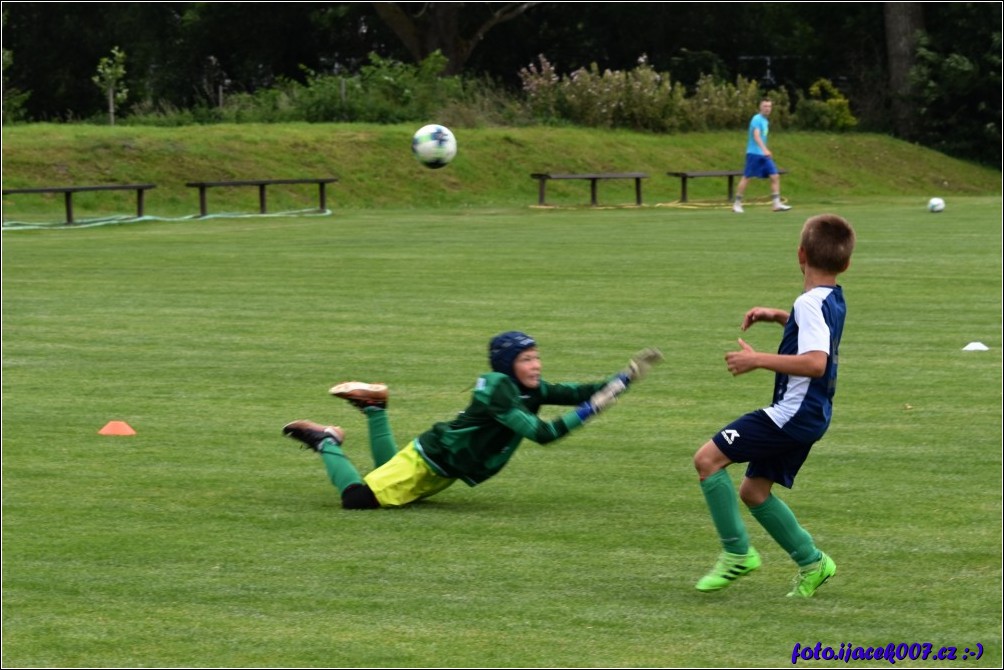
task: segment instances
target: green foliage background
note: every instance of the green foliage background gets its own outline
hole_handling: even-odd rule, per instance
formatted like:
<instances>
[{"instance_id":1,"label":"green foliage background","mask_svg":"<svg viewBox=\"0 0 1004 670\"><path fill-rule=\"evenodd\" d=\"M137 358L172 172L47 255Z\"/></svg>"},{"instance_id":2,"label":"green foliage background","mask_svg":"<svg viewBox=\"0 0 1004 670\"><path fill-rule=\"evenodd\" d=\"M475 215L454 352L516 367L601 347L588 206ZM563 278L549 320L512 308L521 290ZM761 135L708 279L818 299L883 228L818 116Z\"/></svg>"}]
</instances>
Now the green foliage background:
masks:
<instances>
[{"instance_id":1,"label":"green foliage background","mask_svg":"<svg viewBox=\"0 0 1004 670\"><path fill-rule=\"evenodd\" d=\"M680 116L652 114L676 107L676 94L746 80L769 92L782 92L798 105L819 81L835 82L847 100L845 105L810 103L801 121L808 130L835 130L850 116L869 131L890 133L947 153L999 167L1001 159L1001 13L995 2L853 3L835 13L824 3L578 3L571 21L565 3L526 3L518 17L496 24L491 3L412 5L405 8L425 48L409 50L383 17L390 3L237 3L8 3L4 5L4 123L24 121L104 122L106 102L90 82L97 64L116 45L128 56L129 115L143 122L293 121L390 122L444 117L436 105L465 106L465 116L484 124L512 125L524 121L519 72L542 57L555 64L559 75L598 84L569 92L588 104L562 105L562 120L624 124L631 128L673 128ZM451 56L449 72L463 75L439 80L415 63L428 56L435 44ZM903 40L918 39L913 57L887 48ZM672 75L673 95L660 97L667 79L653 80L654 73ZM891 74L910 68L909 92ZM740 116L744 108L733 104L726 113Z\"/></svg>"}]
</instances>

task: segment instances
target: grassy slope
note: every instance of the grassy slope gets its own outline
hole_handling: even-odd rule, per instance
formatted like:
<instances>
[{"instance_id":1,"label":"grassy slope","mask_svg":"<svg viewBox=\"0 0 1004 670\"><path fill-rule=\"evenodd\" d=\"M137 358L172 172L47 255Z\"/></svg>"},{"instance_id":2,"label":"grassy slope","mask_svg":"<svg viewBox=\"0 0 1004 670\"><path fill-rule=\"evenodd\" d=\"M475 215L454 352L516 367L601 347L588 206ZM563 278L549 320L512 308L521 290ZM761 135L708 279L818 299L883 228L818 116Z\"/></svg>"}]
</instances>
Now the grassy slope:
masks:
<instances>
[{"instance_id":1,"label":"grassy slope","mask_svg":"<svg viewBox=\"0 0 1004 670\"><path fill-rule=\"evenodd\" d=\"M301 124L297 125L224 125L174 129L53 125L14 126L3 129L3 184L5 188L81 184L153 182L159 187L148 195L147 213L156 217L197 214L197 195L183 183L195 180L260 179L338 176L328 204L332 208L459 206L526 206L536 203L536 183L528 177L534 171L645 171L651 175L644 188L646 205L679 199L679 181L664 174L670 170L723 169L742 166L742 135L734 132L661 136L617 131L541 128L457 129L460 153L447 169L432 171L421 168L409 153L411 126ZM791 172L782 180L785 196L803 201L868 196L988 195L1001 192L1000 173L880 135L791 133L776 128L771 140L780 166ZM253 189L222 189L210 193L210 211L253 211L258 203ZM60 210L60 197L10 196L4 199L5 220L30 212ZM278 211L316 205L313 187L297 186L270 191L270 207ZM586 183L552 183L548 200L561 206L588 203ZM600 203L626 203L633 200L631 181L604 183L600 189ZM692 181L691 199L722 199L726 190L722 179ZM133 208L127 194L79 196L82 208L103 198L126 214ZM766 183L751 187L751 197L766 195Z\"/></svg>"}]
</instances>

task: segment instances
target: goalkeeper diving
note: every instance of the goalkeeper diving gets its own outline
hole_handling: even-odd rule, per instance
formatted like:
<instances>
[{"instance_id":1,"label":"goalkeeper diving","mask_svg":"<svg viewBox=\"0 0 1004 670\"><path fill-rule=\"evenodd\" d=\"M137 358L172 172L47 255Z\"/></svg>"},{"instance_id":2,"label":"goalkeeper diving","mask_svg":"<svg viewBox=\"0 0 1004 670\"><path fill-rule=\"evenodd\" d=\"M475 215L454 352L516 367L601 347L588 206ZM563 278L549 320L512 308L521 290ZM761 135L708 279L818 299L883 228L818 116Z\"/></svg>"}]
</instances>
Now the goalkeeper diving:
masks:
<instances>
[{"instance_id":1,"label":"goalkeeper diving","mask_svg":"<svg viewBox=\"0 0 1004 670\"><path fill-rule=\"evenodd\" d=\"M550 383L541 378L541 360L536 341L524 332L510 331L493 337L489 345L489 360L492 371L478 376L469 405L452 420L437 423L399 449L392 432L387 414L388 386L352 381L332 386L330 393L349 402L366 416L374 468L364 478L342 450L346 432L340 427L299 420L284 425L282 433L321 455L330 480L340 494L345 509L370 509L400 507L443 491L458 479L473 487L498 474L507 464L524 438L542 445L558 440L609 408L633 384L645 377L664 357L658 349L645 349L634 355L623 370L603 380L581 383ZM537 416L543 405L567 406L571 409L550 421Z\"/></svg>"}]
</instances>

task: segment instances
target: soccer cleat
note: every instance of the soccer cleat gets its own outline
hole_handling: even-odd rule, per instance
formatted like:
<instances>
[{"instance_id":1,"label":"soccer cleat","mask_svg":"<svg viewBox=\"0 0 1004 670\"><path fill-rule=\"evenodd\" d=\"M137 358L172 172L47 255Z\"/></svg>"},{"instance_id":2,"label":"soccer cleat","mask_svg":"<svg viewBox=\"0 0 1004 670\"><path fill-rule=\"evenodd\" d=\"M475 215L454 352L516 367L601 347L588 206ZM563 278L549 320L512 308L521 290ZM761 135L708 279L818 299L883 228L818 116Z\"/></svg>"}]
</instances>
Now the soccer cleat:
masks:
<instances>
[{"instance_id":1,"label":"soccer cleat","mask_svg":"<svg viewBox=\"0 0 1004 670\"><path fill-rule=\"evenodd\" d=\"M773 211L778 212L787 211L791 209L791 206L778 202L773 206Z\"/></svg>"},{"instance_id":2,"label":"soccer cleat","mask_svg":"<svg viewBox=\"0 0 1004 670\"><path fill-rule=\"evenodd\" d=\"M751 546L747 554L735 554L723 551L713 569L696 583L696 588L701 591L708 592L723 589L740 577L746 575L760 567L762 562L759 553Z\"/></svg>"},{"instance_id":3,"label":"soccer cleat","mask_svg":"<svg viewBox=\"0 0 1004 670\"><path fill-rule=\"evenodd\" d=\"M325 426L306 420L298 420L285 425L282 430L283 434L301 442L305 447L317 452L321 452L321 443L327 439L332 439L339 445L343 444L345 434L343 429L337 426Z\"/></svg>"},{"instance_id":4,"label":"soccer cleat","mask_svg":"<svg viewBox=\"0 0 1004 670\"><path fill-rule=\"evenodd\" d=\"M789 597L811 598L820 586L836 573L836 564L829 556L821 552L821 557L819 561L800 569L798 574L794 581L794 589L786 595Z\"/></svg>"},{"instance_id":5,"label":"soccer cleat","mask_svg":"<svg viewBox=\"0 0 1004 670\"><path fill-rule=\"evenodd\" d=\"M335 396L346 400L361 411L365 412L367 408L373 407L381 409L386 409L389 395L389 388L383 384L372 384L354 381L338 384L330 389L329 393Z\"/></svg>"},{"instance_id":6,"label":"soccer cleat","mask_svg":"<svg viewBox=\"0 0 1004 670\"><path fill-rule=\"evenodd\" d=\"M734 201L732 208L735 213L743 213L744 211L742 204L738 201Z\"/></svg>"}]
</instances>

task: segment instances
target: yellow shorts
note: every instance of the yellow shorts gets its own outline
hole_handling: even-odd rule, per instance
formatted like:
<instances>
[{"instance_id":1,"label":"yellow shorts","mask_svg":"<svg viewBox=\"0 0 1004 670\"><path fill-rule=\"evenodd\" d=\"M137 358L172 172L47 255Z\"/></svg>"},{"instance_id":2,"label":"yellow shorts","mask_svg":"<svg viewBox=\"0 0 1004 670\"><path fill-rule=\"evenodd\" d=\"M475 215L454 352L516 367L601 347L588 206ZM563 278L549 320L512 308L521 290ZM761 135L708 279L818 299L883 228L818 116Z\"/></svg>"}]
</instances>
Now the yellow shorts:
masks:
<instances>
[{"instance_id":1,"label":"yellow shorts","mask_svg":"<svg viewBox=\"0 0 1004 670\"><path fill-rule=\"evenodd\" d=\"M455 482L455 478L448 478L435 473L417 452L412 441L387 462L364 477L365 481L382 507L396 507L406 505L418 499L428 497L445 489Z\"/></svg>"}]
</instances>

